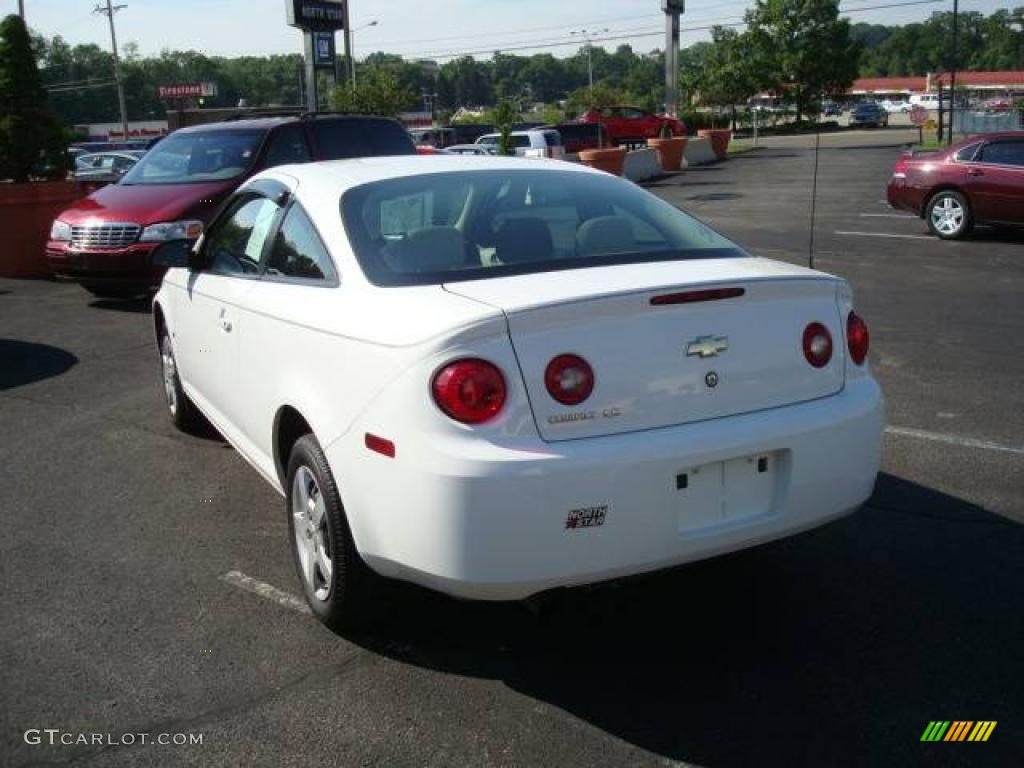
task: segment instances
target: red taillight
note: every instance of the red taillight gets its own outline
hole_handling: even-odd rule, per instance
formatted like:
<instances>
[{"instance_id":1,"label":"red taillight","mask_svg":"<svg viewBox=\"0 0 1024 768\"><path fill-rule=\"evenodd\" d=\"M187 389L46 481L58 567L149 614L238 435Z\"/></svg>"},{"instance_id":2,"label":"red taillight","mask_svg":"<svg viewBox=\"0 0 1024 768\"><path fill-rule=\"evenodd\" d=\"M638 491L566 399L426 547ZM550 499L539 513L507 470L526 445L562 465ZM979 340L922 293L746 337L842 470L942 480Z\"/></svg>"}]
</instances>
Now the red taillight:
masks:
<instances>
[{"instance_id":1,"label":"red taillight","mask_svg":"<svg viewBox=\"0 0 1024 768\"><path fill-rule=\"evenodd\" d=\"M896 162L893 173L896 174L905 174L908 166L908 162L906 158L901 158Z\"/></svg>"},{"instance_id":2,"label":"red taillight","mask_svg":"<svg viewBox=\"0 0 1024 768\"><path fill-rule=\"evenodd\" d=\"M848 348L851 358L855 364L861 365L866 358L869 348L869 332L865 321L853 311L848 314L846 331Z\"/></svg>"},{"instance_id":3,"label":"red taillight","mask_svg":"<svg viewBox=\"0 0 1024 768\"><path fill-rule=\"evenodd\" d=\"M555 400L567 405L576 405L587 399L593 391L594 383L594 375L591 366L581 357L571 354L562 354L551 360L545 369L545 383L548 391Z\"/></svg>"},{"instance_id":4,"label":"red taillight","mask_svg":"<svg viewBox=\"0 0 1024 768\"><path fill-rule=\"evenodd\" d=\"M821 323L813 322L806 327L803 334L803 350L808 363L817 368L825 367L831 359L833 347L831 335L826 327Z\"/></svg>"},{"instance_id":5,"label":"red taillight","mask_svg":"<svg viewBox=\"0 0 1024 768\"><path fill-rule=\"evenodd\" d=\"M497 415L503 406L506 398L506 384L501 371L491 363L478 359L464 359L449 364L436 373L432 383L432 391L434 399L439 408L456 421L469 424L477 424L485 422Z\"/></svg>"}]
</instances>

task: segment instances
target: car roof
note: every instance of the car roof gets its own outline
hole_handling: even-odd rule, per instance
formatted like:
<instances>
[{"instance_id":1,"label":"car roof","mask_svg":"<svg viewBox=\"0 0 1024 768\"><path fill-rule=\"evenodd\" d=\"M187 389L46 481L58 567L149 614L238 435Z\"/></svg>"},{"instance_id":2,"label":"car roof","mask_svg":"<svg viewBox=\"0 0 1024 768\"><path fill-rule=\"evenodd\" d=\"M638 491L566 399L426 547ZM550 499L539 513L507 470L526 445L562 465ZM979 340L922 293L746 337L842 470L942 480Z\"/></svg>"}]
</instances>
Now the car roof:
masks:
<instances>
[{"instance_id":1,"label":"car roof","mask_svg":"<svg viewBox=\"0 0 1024 768\"><path fill-rule=\"evenodd\" d=\"M391 118L374 115L346 114L319 113L315 115L304 116L300 115L276 115L247 118L200 124L179 129L174 133L193 133L209 131L252 130L268 130L281 124L314 119L318 121L329 120L352 120L391 121Z\"/></svg>"},{"instance_id":2,"label":"car roof","mask_svg":"<svg viewBox=\"0 0 1024 768\"><path fill-rule=\"evenodd\" d=\"M495 171L526 170L544 172L559 172L607 175L578 164L542 159L484 156L452 155L368 157L279 166L255 175L253 179L281 176L298 182L301 187L314 187L319 191L335 190L338 194L346 189L372 182L409 176L462 171Z\"/></svg>"}]
</instances>

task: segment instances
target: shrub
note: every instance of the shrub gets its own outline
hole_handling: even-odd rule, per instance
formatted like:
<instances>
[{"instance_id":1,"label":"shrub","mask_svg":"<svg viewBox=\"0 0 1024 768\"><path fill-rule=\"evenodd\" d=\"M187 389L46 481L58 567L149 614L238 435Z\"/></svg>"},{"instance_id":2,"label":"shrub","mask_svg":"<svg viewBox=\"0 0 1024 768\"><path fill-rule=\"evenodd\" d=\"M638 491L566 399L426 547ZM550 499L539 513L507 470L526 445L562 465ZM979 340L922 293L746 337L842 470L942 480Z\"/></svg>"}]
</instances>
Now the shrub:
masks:
<instances>
[{"instance_id":1,"label":"shrub","mask_svg":"<svg viewBox=\"0 0 1024 768\"><path fill-rule=\"evenodd\" d=\"M31 176L43 175L53 178L64 178L71 164L66 151L67 144L61 124L47 108L46 95L42 87L27 28L20 16L8 15L0 24L0 178L12 179L16 182L27 182Z\"/></svg>"}]
</instances>

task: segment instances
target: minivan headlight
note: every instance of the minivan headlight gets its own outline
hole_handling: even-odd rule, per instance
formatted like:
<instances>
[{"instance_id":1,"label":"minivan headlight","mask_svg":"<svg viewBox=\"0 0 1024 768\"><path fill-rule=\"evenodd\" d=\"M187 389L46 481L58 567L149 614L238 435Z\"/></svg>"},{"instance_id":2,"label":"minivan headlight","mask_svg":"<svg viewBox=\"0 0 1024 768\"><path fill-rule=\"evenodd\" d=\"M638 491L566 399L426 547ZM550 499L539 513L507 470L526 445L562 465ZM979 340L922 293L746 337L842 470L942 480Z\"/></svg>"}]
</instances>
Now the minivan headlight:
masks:
<instances>
[{"instance_id":1,"label":"minivan headlight","mask_svg":"<svg viewBox=\"0 0 1024 768\"><path fill-rule=\"evenodd\" d=\"M151 225L144 228L139 238L141 242L154 242L183 239L194 240L202 234L203 228L203 222L196 220L183 220L172 222L165 222Z\"/></svg>"},{"instance_id":2,"label":"minivan headlight","mask_svg":"<svg viewBox=\"0 0 1024 768\"><path fill-rule=\"evenodd\" d=\"M71 225L58 219L53 221L50 232L50 240L57 241L70 241L72 236Z\"/></svg>"}]
</instances>

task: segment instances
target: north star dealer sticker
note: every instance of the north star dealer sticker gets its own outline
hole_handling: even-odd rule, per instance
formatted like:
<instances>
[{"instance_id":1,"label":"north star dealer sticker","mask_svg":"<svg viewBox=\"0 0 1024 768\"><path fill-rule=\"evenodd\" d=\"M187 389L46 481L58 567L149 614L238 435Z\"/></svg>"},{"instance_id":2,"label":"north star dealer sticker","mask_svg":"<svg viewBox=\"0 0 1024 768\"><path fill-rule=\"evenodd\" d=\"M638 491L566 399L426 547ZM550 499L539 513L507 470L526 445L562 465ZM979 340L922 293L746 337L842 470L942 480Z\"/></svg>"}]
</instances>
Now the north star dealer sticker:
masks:
<instances>
[{"instance_id":1,"label":"north star dealer sticker","mask_svg":"<svg viewBox=\"0 0 1024 768\"><path fill-rule=\"evenodd\" d=\"M608 509L607 505L602 505L571 510L566 518L565 528L569 530L600 526L604 524Z\"/></svg>"}]
</instances>

